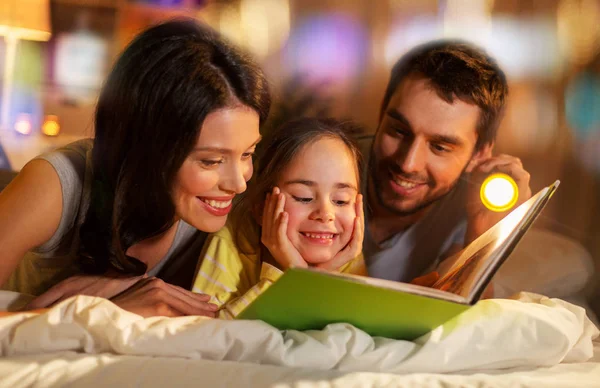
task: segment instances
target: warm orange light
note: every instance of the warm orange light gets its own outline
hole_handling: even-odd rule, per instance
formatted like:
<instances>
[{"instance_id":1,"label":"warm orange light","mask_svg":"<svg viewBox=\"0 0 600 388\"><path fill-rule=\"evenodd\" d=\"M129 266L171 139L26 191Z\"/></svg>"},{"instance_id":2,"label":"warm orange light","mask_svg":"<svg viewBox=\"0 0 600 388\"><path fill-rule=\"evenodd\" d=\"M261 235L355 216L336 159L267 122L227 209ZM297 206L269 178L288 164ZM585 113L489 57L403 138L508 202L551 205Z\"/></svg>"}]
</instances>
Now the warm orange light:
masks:
<instances>
[{"instance_id":1,"label":"warm orange light","mask_svg":"<svg viewBox=\"0 0 600 388\"><path fill-rule=\"evenodd\" d=\"M20 114L18 116L14 126L15 131L19 133L24 135L28 135L31 134L32 127L31 120L31 116L28 114Z\"/></svg>"},{"instance_id":2,"label":"warm orange light","mask_svg":"<svg viewBox=\"0 0 600 388\"><path fill-rule=\"evenodd\" d=\"M60 126L58 122L58 117L54 115L47 115L44 122L42 126L42 133L43 133L48 136L57 136L60 132Z\"/></svg>"}]
</instances>

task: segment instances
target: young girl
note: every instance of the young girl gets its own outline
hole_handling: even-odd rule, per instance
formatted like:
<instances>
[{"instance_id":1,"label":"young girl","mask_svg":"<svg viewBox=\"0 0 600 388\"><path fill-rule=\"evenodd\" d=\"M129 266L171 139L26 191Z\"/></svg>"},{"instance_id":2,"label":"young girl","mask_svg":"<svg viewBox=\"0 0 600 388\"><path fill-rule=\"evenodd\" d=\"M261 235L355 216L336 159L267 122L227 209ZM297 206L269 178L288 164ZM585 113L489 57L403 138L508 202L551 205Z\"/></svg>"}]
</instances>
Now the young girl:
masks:
<instances>
[{"instance_id":1,"label":"young girl","mask_svg":"<svg viewBox=\"0 0 600 388\"><path fill-rule=\"evenodd\" d=\"M359 192L360 152L349 136L350 125L329 119L304 118L287 123L264 140L264 150L261 154L255 179L235 209L227 226L209 237L205 245L192 291L211 295L213 303L221 307L219 318L233 318L290 267L316 267L324 270L366 275L366 271L361 253L364 227L362 196Z\"/></svg>"}]
</instances>

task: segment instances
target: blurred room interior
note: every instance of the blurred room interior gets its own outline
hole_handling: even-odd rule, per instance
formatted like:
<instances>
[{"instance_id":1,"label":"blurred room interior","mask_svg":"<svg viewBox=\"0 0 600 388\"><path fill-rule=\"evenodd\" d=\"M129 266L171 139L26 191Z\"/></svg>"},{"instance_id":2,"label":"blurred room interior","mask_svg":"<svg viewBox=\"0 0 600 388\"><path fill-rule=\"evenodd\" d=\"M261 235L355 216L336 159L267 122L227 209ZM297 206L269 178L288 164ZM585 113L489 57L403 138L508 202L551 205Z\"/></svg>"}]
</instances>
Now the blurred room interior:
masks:
<instances>
[{"instance_id":1,"label":"blurred room interior","mask_svg":"<svg viewBox=\"0 0 600 388\"><path fill-rule=\"evenodd\" d=\"M2 114L0 126L0 169L18 171L29 160L40 153L83 137L92 137L95 100L114 59L136 33L154 23L180 15L190 16L205 22L254 55L263 66L272 84L280 111L288 114L325 114L356 119L371 133L376 128L380 103L392 64L405 52L418 43L441 37L460 37L480 45L497 58L509 78L510 95L506 116L499 131L496 152L519 156L532 176L531 187L534 192L559 178L562 187L536 224L578 243L593 259L584 292L596 313L600 313L600 292L598 278L600 264L600 54L600 0L166 0L1 0L0 12L0 67L2 71ZM565 252L561 264L568 269L574 259ZM525 280L536 274L523 274Z\"/></svg>"}]
</instances>

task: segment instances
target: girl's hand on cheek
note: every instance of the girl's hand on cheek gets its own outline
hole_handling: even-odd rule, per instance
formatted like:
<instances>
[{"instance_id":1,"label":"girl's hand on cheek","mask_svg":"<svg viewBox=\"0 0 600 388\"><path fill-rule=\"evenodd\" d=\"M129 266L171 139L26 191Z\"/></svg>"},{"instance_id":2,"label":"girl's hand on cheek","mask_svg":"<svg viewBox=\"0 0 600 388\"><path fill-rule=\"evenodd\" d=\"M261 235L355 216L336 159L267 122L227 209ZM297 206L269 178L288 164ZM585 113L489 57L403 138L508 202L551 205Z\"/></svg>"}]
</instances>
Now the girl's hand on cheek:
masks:
<instances>
[{"instance_id":1,"label":"girl's hand on cheek","mask_svg":"<svg viewBox=\"0 0 600 388\"><path fill-rule=\"evenodd\" d=\"M262 230L261 241L269 251L281 269L285 270L291 267L298 267L305 268L309 267L300 254L290 241L287 235L287 230L288 214L284 211L285 197L276 186L271 193L267 194L262 219Z\"/></svg>"},{"instance_id":2,"label":"girl's hand on cheek","mask_svg":"<svg viewBox=\"0 0 600 388\"><path fill-rule=\"evenodd\" d=\"M336 271L362 253L362 247L364 236L364 220L363 201L363 197L361 194L357 194L355 206L356 208L356 215L352 235L348 244L329 261L318 265L317 268L329 271Z\"/></svg>"}]
</instances>

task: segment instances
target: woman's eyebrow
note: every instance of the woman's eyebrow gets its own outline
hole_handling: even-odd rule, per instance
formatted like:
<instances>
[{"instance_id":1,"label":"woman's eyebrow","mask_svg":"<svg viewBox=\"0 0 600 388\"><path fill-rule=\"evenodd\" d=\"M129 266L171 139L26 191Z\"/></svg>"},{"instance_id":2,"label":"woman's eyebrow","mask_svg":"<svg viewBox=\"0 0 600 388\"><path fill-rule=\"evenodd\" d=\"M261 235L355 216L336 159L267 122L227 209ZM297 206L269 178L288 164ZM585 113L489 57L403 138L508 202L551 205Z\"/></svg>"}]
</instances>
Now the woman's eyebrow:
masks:
<instances>
[{"instance_id":1,"label":"woman's eyebrow","mask_svg":"<svg viewBox=\"0 0 600 388\"><path fill-rule=\"evenodd\" d=\"M205 147L197 147L193 149L193 152L203 151L207 151L220 153L225 154L229 154L233 152L231 149L220 147L213 147L207 146ZM251 148L255 146L262 140L262 136L258 136L260 137L250 146L247 148Z\"/></svg>"},{"instance_id":2,"label":"woman's eyebrow","mask_svg":"<svg viewBox=\"0 0 600 388\"><path fill-rule=\"evenodd\" d=\"M197 147L192 151L196 152L205 151L215 152L218 153L227 154L232 153L232 150L230 149L218 147Z\"/></svg>"}]
</instances>

